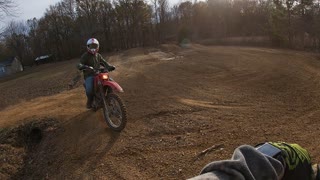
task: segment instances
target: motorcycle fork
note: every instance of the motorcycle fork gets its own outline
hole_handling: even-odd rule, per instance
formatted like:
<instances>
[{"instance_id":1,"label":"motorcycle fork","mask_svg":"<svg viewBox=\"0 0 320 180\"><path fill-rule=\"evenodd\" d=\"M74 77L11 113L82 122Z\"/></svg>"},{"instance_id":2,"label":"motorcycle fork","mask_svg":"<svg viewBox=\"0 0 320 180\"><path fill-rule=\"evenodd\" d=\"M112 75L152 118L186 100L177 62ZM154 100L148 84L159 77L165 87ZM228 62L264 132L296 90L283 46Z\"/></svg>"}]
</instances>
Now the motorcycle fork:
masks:
<instances>
[{"instance_id":1,"label":"motorcycle fork","mask_svg":"<svg viewBox=\"0 0 320 180\"><path fill-rule=\"evenodd\" d=\"M96 93L99 93L100 98L104 98L106 95L106 90L104 89L103 82L101 81L99 81L98 86L98 92Z\"/></svg>"},{"instance_id":2,"label":"motorcycle fork","mask_svg":"<svg viewBox=\"0 0 320 180\"><path fill-rule=\"evenodd\" d=\"M103 93L103 88L101 80L100 82L99 80L94 89L95 94L94 92L95 96L94 94L94 104L96 108L97 109L101 108L103 105L103 100L102 100L104 92Z\"/></svg>"},{"instance_id":3,"label":"motorcycle fork","mask_svg":"<svg viewBox=\"0 0 320 180\"><path fill-rule=\"evenodd\" d=\"M107 96L108 90L104 88L104 85L103 87L102 82L99 89L101 104L101 105L103 109L104 114L107 118L108 116L109 118L110 112L108 108L108 105L106 104L108 104L106 96Z\"/></svg>"}]
</instances>

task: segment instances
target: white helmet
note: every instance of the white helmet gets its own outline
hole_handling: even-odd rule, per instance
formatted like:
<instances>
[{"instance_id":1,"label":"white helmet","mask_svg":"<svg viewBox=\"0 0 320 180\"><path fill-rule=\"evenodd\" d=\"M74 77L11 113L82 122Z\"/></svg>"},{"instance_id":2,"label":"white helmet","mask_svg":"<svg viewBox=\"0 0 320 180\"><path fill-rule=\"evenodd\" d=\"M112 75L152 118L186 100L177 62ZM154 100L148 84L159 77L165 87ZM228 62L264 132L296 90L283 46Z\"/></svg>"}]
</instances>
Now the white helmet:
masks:
<instances>
[{"instance_id":1,"label":"white helmet","mask_svg":"<svg viewBox=\"0 0 320 180\"><path fill-rule=\"evenodd\" d=\"M94 55L98 52L99 48L99 44L98 40L94 38L90 38L87 42L87 48L88 52Z\"/></svg>"}]
</instances>

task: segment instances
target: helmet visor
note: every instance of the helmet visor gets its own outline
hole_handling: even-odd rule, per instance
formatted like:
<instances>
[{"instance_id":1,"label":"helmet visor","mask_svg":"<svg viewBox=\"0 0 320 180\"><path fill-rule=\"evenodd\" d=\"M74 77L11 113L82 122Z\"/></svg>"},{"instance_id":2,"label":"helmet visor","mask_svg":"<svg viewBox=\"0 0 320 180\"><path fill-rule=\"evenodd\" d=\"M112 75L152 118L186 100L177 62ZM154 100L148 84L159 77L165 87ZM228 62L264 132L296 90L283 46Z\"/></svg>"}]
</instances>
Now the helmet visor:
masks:
<instances>
[{"instance_id":1,"label":"helmet visor","mask_svg":"<svg viewBox=\"0 0 320 180\"><path fill-rule=\"evenodd\" d=\"M90 49L97 49L98 48L98 44L89 44L88 47Z\"/></svg>"}]
</instances>

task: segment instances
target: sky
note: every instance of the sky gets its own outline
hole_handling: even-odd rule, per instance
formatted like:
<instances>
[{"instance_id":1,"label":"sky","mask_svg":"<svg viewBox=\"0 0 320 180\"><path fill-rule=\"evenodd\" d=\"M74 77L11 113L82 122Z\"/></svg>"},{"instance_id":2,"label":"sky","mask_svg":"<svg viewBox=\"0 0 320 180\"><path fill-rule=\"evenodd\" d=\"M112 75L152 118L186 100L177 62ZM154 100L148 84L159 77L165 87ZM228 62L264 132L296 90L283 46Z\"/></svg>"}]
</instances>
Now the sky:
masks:
<instances>
[{"instance_id":1,"label":"sky","mask_svg":"<svg viewBox=\"0 0 320 180\"><path fill-rule=\"evenodd\" d=\"M18 21L21 20L25 21L29 19L31 19L35 17L39 19L40 18L43 16L47 8L51 5L53 5L62 0L15 0L16 4L18 5L17 10L18 12L17 17L13 18L8 18L4 21L8 22L12 20ZM168 0L170 4L175 4L182 1L186 1L184 0Z\"/></svg>"},{"instance_id":2,"label":"sky","mask_svg":"<svg viewBox=\"0 0 320 180\"><path fill-rule=\"evenodd\" d=\"M18 5L18 10L20 15L18 19L27 20L27 19L31 19L34 17L39 18L43 16L46 9L51 5L53 5L62 0L15 0Z\"/></svg>"},{"instance_id":3,"label":"sky","mask_svg":"<svg viewBox=\"0 0 320 180\"><path fill-rule=\"evenodd\" d=\"M6 26L7 23L11 21L21 21L19 20L25 21L29 19L31 19L35 17L38 18L42 17L47 8L51 5L53 5L62 0L13 0L17 6L18 7L14 9L15 15L15 17L8 17L3 20L0 24L0 26Z\"/></svg>"}]
</instances>

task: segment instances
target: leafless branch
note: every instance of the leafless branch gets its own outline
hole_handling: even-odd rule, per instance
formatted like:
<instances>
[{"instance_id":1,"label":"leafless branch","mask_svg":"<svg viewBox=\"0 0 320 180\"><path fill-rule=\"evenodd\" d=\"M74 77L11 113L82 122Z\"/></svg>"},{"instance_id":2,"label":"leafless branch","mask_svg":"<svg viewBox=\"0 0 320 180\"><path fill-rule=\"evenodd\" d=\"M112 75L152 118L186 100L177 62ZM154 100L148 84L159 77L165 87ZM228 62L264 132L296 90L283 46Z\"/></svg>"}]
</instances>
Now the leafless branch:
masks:
<instances>
[{"instance_id":1,"label":"leafless branch","mask_svg":"<svg viewBox=\"0 0 320 180\"><path fill-rule=\"evenodd\" d=\"M14 16L17 5L15 4L13 0L0 0L0 17L2 20L4 16ZM2 21L1 19L0 21Z\"/></svg>"},{"instance_id":2,"label":"leafless branch","mask_svg":"<svg viewBox=\"0 0 320 180\"><path fill-rule=\"evenodd\" d=\"M197 155L195 160L199 160L200 158L205 156L209 153L214 150L220 149L221 148L225 146L222 144L217 144L219 145L214 145L202 151Z\"/></svg>"}]
</instances>

